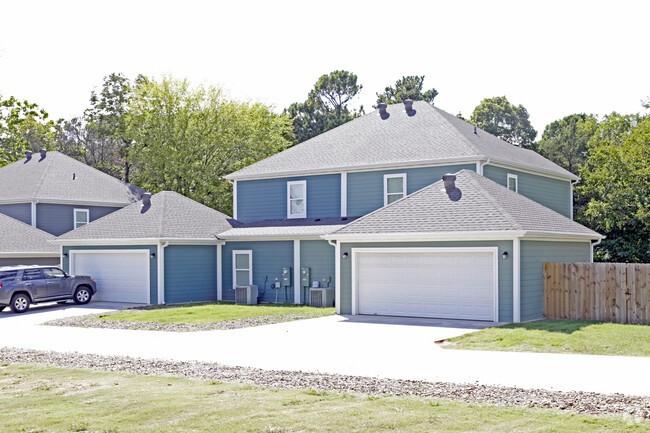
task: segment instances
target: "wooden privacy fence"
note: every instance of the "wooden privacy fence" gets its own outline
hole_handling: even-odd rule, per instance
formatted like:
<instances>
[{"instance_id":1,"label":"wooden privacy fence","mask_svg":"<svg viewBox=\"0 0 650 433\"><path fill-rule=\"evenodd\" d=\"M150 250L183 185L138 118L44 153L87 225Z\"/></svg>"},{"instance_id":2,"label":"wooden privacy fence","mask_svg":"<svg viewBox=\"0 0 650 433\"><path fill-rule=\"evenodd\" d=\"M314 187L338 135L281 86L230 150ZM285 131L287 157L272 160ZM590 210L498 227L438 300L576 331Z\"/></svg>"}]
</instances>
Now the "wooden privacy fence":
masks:
<instances>
[{"instance_id":1,"label":"wooden privacy fence","mask_svg":"<svg viewBox=\"0 0 650 433\"><path fill-rule=\"evenodd\" d=\"M551 319L592 320L636 324L650 324L649 290L650 286L650 264L600 263L543 263L544 317Z\"/></svg>"}]
</instances>

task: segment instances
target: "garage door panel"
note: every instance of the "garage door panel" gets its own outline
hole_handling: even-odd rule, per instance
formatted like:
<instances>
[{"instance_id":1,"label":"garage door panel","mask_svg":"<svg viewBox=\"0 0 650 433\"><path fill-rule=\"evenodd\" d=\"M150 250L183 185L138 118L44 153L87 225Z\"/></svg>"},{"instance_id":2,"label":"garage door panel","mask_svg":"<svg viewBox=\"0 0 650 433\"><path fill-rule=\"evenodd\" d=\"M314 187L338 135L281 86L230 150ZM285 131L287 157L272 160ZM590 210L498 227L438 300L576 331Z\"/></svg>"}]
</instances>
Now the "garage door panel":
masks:
<instances>
[{"instance_id":1,"label":"garage door panel","mask_svg":"<svg viewBox=\"0 0 650 433\"><path fill-rule=\"evenodd\" d=\"M460 252L450 251L439 252L359 252L357 258L357 278L358 312L362 314L370 314L469 319L482 320L495 320L494 253L490 251L478 251Z\"/></svg>"},{"instance_id":2,"label":"garage door panel","mask_svg":"<svg viewBox=\"0 0 650 433\"><path fill-rule=\"evenodd\" d=\"M96 280L98 292L93 299L98 301L140 303L146 304L150 302L149 295L149 252L81 252L73 252L72 272L79 275L90 275Z\"/></svg>"}]
</instances>

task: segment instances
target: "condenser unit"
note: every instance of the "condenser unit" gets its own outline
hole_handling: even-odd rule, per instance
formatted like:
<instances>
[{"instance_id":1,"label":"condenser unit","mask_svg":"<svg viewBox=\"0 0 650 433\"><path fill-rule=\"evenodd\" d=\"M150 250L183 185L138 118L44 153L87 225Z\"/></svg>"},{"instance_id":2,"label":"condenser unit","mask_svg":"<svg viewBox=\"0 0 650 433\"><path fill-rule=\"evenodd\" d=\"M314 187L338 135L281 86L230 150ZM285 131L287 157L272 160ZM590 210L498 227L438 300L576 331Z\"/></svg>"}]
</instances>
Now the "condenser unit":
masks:
<instances>
[{"instance_id":1,"label":"condenser unit","mask_svg":"<svg viewBox=\"0 0 650 433\"><path fill-rule=\"evenodd\" d=\"M258 296L258 287L255 285L250 285L248 286L237 286L235 296L235 303L241 305L256 305Z\"/></svg>"},{"instance_id":2,"label":"condenser unit","mask_svg":"<svg viewBox=\"0 0 650 433\"><path fill-rule=\"evenodd\" d=\"M313 307L321 308L334 306L334 288L311 288L310 291L310 305Z\"/></svg>"}]
</instances>

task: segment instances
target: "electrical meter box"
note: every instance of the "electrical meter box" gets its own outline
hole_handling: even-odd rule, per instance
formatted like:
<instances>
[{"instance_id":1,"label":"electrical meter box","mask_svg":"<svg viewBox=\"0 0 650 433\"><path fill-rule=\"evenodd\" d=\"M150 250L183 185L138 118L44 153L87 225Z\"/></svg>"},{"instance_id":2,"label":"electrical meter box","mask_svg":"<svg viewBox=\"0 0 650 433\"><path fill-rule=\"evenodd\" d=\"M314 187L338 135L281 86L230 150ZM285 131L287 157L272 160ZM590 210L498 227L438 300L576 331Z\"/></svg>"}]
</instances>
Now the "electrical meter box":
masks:
<instances>
[{"instance_id":1,"label":"electrical meter box","mask_svg":"<svg viewBox=\"0 0 650 433\"><path fill-rule=\"evenodd\" d=\"M301 278L301 287L308 287L311 285L310 278L310 268L308 267L303 267L305 268L301 268L301 274L300 272Z\"/></svg>"},{"instance_id":2,"label":"electrical meter box","mask_svg":"<svg viewBox=\"0 0 650 433\"><path fill-rule=\"evenodd\" d=\"M282 286L285 287L289 287L292 285L291 282L291 276L292 272L290 267L286 267L282 269Z\"/></svg>"}]
</instances>

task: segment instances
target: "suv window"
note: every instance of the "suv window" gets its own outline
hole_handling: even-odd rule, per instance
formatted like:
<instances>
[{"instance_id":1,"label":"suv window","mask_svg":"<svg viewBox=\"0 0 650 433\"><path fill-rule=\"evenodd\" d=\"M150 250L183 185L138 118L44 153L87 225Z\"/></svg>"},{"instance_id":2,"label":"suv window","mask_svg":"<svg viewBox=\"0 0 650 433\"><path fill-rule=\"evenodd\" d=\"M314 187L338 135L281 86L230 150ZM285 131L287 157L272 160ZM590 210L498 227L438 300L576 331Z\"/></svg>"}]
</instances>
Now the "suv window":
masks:
<instances>
[{"instance_id":1,"label":"suv window","mask_svg":"<svg viewBox=\"0 0 650 433\"><path fill-rule=\"evenodd\" d=\"M4 271L0 272L0 282L5 282L12 281L16 278L18 271L16 270L11 270L9 271Z\"/></svg>"},{"instance_id":2,"label":"suv window","mask_svg":"<svg viewBox=\"0 0 650 433\"><path fill-rule=\"evenodd\" d=\"M61 270L57 268L46 268L42 269L44 277L44 278L49 279L59 278L63 278L66 276L65 275L62 270Z\"/></svg>"},{"instance_id":3,"label":"suv window","mask_svg":"<svg viewBox=\"0 0 650 433\"><path fill-rule=\"evenodd\" d=\"M23 271L23 275L22 279L23 281L40 279L42 278L40 269L26 269Z\"/></svg>"}]
</instances>

